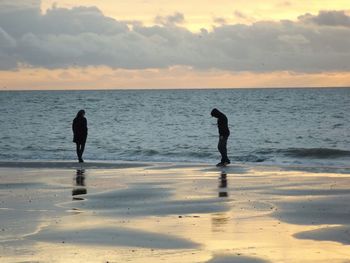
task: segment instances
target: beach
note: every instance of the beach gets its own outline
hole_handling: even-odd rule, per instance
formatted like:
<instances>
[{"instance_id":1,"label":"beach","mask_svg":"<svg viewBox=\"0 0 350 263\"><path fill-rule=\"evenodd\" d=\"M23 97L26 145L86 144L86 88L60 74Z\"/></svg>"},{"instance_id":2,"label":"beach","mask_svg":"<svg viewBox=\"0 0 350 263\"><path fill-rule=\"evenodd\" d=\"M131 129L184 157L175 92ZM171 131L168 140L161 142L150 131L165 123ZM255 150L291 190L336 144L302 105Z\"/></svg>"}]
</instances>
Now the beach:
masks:
<instances>
[{"instance_id":1,"label":"beach","mask_svg":"<svg viewBox=\"0 0 350 263\"><path fill-rule=\"evenodd\" d=\"M224 168L217 168L205 163L178 163L88 162L84 165L68 162L1 162L0 167L0 193L1 199L0 228L1 232L0 261L5 262L206 262L214 263L243 262L349 262L350 256L350 171L349 167L337 168L325 168L234 164Z\"/></svg>"},{"instance_id":2,"label":"beach","mask_svg":"<svg viewBox=\"0 0 350 263\"><path fill-rule=\"evenodd\" d=\"M77 262L126 263L350 263L350 0L318 1L287 0L247 1L136 1L0 0L0 263L73 263Z\"/></svg>"}]
</instances>

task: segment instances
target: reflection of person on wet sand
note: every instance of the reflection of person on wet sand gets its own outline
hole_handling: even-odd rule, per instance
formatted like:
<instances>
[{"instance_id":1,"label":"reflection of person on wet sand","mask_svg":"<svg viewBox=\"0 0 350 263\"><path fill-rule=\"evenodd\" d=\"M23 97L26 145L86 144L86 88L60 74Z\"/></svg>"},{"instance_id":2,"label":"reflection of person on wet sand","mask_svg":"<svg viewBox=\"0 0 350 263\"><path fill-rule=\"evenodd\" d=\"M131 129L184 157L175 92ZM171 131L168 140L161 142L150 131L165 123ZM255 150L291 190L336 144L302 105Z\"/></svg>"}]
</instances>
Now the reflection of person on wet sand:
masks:
<instances>
[{"instance_id":1,"label":"reflection of person on wet sand","mask_svg":"<svg viewBox=\"0 0 350 263\"><path fill-rule=\"evenodd\" d=\"M77 169L76 176L76 185L79 186L85 186L85 175L84 177L85 170L83 169Z\"/></svg>"},{"instance_id":2,"label":"reflection of person on wet sand","mask_svg":"<svg viewBox=\"0 0 350 263\"><path fill-rule=\"evenodd\" d=\"M227 174L225 172L221 172L219 180L219 190L218 197L228 197L227 186Z\"/></svg>"},{"instance_id":3,"label":"reflection of person on wet sand","mask_svg":"<svg viewBox=\"0 0 350 263\"><path fill-rule=\"evenodd\" d=\"M79 186L74 188L73 188L72 192L72 196L78 195L87 194L87 191L85 187L85 170L81 169L77 169L79 170L76 170L75 185L75 186ZM74 200L80 200L83 198L79 198L73 197Z\"/></svg>"},{"instance_id":4,"label":"reflection of person on wet sand","mask_svg":"<svg viewBox=\"0 0 350 263\"><path fill-rule=\"evenodd\" d=\"M227 212L223 212L221 213L216 213L212 214L212 231L215 232L225 232L227 227L228 221L229 223L230 218ZM228 185L227 179L227 175L225 171L221 171L218 184L218 197L221 198L226 198L228 197L228 193L227 189Z\"/></svg>"}]
</instances>

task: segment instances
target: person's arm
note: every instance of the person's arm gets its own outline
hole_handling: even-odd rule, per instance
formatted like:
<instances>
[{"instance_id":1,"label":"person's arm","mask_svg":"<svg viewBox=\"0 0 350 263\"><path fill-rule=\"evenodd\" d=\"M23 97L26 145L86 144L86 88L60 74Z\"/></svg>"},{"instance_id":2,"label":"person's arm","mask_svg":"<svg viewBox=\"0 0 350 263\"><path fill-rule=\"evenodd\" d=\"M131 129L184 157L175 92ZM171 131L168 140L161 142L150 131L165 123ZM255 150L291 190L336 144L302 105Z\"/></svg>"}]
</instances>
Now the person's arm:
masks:
<instances>
[{"instance_id":1,"label":"person's arm","mask_svg":"<svg viewBox=\"0 0 350 263\"><path fill-rule=\"evenodd\" d=\"M73 142L76 142L76 127L75 118L72 123L73 138Z\"/></svg>"},{"instance_id":2,"label":"person's arm","mask_svg":"<svg viewBox=\"0 0 350 263\"><path fill-rule=\"evenodd\" d=\"M84 131L87 136L88 133L87 120L88 119L84 118L83 125Z\"/></svg>"},{"instance_id":3,"label":"person's arm","mask_svg":"<svg viewBox=\"0 0 350 263\"><path fill-rule=\"evenodd\" d=\"M75 120L73 120L72 125L72 129L74 135L76 133L76 129Z\"/></svg>"}]
</instances>

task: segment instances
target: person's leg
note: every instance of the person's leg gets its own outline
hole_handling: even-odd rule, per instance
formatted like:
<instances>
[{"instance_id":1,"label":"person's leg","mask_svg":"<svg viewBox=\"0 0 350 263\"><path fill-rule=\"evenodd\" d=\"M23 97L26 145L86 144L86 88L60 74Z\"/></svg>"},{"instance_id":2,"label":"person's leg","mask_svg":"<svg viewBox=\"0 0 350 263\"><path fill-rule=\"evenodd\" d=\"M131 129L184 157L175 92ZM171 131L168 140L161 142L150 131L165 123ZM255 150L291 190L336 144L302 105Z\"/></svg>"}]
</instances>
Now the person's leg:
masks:
<instances>
[{"instance_id":1,"label":"person's leg","mask_svg":"<svg viewBox=\"0 0 350 263\"><path fill-rule=\"evenodd\" d=\"M220 151L221 157L221 163L225 162L224 161L224 141L222 136L219 137L218 148L219 153Z\"/></svg>"},{"instance_id":2,"label":"person's leg","mask_svg":"<svg viewBox=\"0 0 350 263\"><path fill-rule=\"evenodd\" d=\"M230 160L227 155L227 145L228 137L226 137L225 140L224 148L225 160L226 163L230 163Z\"/></svg>"},{"instance_id":3,"label":"person's leg","mask_svg":"<svg viewBox=\"0 0 350 263\"><path fill-rule=\"evenodd\" d=\"M221 159L221 163L230 163L230 161L227 156L227 143L228 137L220 136L219 142L218 144L218 148L220 153L222 157Z\"/></svg>"},{"instance_id":4,"label":"person's leg","mask_svg":"<svg viewBox=\"0 0 350 263\"><path fill-rule=\"evenodd\" d=\"M79 160L80 160L81 156L80 158L80 145L77 141L76 143L76 153Z\"/></svg>"},{"instance_id":5,"label":"person's leg","mask_svg":"<svg viewBox=\"0 0 350 263\"><path fill-rule=\"evenodd\" d=\"M80 146L80 160L83 161L82 156L84 152L85 147L85 143L87 142L83 141Z\"/></svg>"}]
</instances>

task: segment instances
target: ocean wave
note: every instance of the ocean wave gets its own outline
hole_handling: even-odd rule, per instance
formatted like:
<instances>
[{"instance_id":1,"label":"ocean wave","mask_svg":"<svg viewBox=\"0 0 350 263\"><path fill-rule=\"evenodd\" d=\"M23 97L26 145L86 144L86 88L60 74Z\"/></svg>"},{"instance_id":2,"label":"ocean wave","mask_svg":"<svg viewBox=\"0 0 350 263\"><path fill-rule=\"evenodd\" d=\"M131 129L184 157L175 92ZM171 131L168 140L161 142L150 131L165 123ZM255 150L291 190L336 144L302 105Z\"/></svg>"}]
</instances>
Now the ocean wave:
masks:
<instances>
[{"instance_id":1,"label":"ocean wave","mask_svg":"<svg viewBox=\"0 0 350 263\"><path fill-rule=\"evenodd\" d=\"M259 154L268 155L272 155L274 154L281 155L281 154L286 157L301 158L305 158L326 159L331 159L335 158L350 157L350 151L340 149L322 148L289 148L287 149L265 149L258 151Z\"/></svg>"},{"instance_id":2,"label":"ocean wave","mask_svg":"<svg viewBox=\"0 0 350 263\"><path fill-rule=\"evenodd\" d=\"M152 149L138 149L136 150L126 151L126 154L130 156L152 156L159 155L160 153L159 151Z\"/></svg>"},{"instance_id":3,"label":"ocean wave","mask_svg":"<svg viewBox=\"0 0 350 263\"><path fill-rule=\"evenodd\" d=\"M205 158L209 158L213 157L213 153L203 152L197 152L191 151L189 152L169 152L165 154L165 156L174 157L184 157L200 159Z\"/></svg>"},{"instance_id":4,"label":"ocean wave","mask_svg":"<svg viewBox=\"0 0 350 263\"><path fill-rule=\"evenodd\" d=\"M242 162L246 163L244 162L254 163L259 162L263 162L267 160L268 158L260 156L252 155L254 154L248 154L250 155L234 156L233 159L235 161Z\"/></svg>"},{"instance_id":5,"label":"ocean wave","mask_svg":"<svg viewBox=\"0 0 350 263\"><path fill-rule=\"evenodd\" d=\"M210 153L206 151L159 151L152 149L138 149L136 150L129 150L115 155L117 160L136 161L173 161L178 162L178 161L182 162L193 161L207 161L215 157L215 153ZM97 160L99 158L92 158Z\"/></svg>"}]
</instances>

